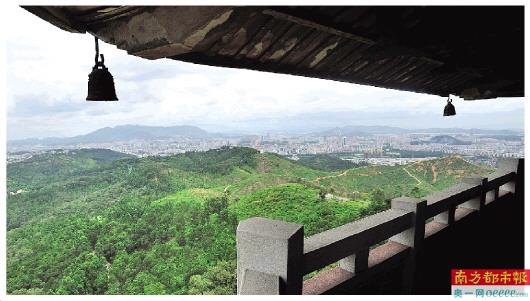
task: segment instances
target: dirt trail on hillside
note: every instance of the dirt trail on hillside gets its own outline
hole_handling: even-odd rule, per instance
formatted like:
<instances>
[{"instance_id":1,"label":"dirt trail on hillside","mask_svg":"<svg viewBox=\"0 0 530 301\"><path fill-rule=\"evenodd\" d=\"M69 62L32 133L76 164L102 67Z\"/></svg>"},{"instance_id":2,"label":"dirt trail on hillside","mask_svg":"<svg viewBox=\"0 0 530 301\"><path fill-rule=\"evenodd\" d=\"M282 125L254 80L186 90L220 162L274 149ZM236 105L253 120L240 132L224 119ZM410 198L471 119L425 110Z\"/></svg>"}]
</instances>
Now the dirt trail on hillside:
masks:
<instances>
[{"instance_id":1,"label":"dirt trail on hillside","mask_svg":"<svg viewBox=\"0 0 530 301\"><path fill-rule=\"evenodd\" d=\"M433 165L431 165L431 169L433 174L433 178L432 182L433 184L436 183L437 179L437 172L436 167L433 163Z\"/></svg>"},{"instance_id":2,"label":"dirt trail on hillside","mask_svg":"<svg viewBox=\"0 0 530 301\"><path fill-rule=\"evenodd\" d=\"M347 170L342 173L338 175L326 176L317 177L317 178L312 181L317 182L321 181L320 180L332 178L341 177L347 175L347 172L348 174L349 170Z\"/></svg>"},{"instance_id":3,"label":"dirt trail on hillside","mask_svg":"<svg viewBox=\"0 0 530 301\"><path fill-rule=\"evenodd\" d=\"M415 176L408 171L405 167L402 167L402 168L407 174L418 182L418 184L422 184L421 180L420 180Z\"/></svg>"}]
</instances>

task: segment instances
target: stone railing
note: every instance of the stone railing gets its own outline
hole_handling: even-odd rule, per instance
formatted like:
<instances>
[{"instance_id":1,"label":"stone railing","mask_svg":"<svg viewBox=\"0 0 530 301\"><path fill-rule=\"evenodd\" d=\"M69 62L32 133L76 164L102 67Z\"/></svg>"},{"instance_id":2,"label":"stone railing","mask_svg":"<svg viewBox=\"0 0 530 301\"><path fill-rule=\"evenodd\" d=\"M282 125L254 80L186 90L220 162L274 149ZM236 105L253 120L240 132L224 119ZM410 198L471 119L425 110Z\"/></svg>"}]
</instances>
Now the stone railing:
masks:
<instances>
[{"instance_id":1,"label":"stone railing","mask_svg":"<svg viewBox=\"0 0 530 301\"><path fill-rule=\"evenodd\" d=\"M297 294L308 293L325 293L328 289L307 292L303 280L303 276L337 262L342 271L349 272L348 286L367 279L400 262L401 286L403 292L410 292L415 280L417 256L421 253L423 243L426 239L470 214L479 214L489 203L494 202L506 196L513 196L522 177L523 159L506 159L500 161L498 170L487 177L466 177L461 183L421 199L401 197L392 200L390 209L312 236L304 238L302 225L258 217L251 218L240 222L237 229L237 294ZM385 241L387 242L375 248L370 248Z\"/></svg>"}]
</instances>

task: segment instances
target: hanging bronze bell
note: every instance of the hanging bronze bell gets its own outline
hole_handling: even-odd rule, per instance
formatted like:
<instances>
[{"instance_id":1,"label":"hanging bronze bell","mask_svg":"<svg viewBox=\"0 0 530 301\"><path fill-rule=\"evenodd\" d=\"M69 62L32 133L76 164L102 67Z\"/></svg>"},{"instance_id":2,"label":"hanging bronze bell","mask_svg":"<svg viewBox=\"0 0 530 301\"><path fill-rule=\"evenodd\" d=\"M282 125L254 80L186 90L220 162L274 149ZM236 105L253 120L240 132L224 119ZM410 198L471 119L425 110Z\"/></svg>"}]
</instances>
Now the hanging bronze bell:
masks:
<instances>
[{"instance_id":1,"label":"hanging bronze bell","mask_svg":"<svg viewBox=\"0 0 530 301\"><path fill-rule=\"evenodd\" d=\"M91 101L114 101L118 100L115 90L113 78L111 74L104 65L97 66L97 65L93 67L92 71L89 75L88 90L88 95L86 100Z\"/></svg>"},{"instance_id":2,"label":"hanging bronze bell","mask_svg":"<svg viewBox=\"0 0 530 301\"><path fill-rule=\"evenodd\" d=\"M443 116L452 116L456 115L456 113L454 105L452 104L452 100L448 99L447 101L447 105L445 106Z\"/></svg>"},{"instance_id":3,"label":"hanging bronze bell","mask_svg":"<svg viewBox=\"0 0 530 301\"><path fill-rule=\"evenodd\" d=\"M104 64L104 57L102 53L100 56L102 61L98 61L99 50L97 37L95 38L96 44L96 55L95 64L92 71L89 75L88 88L88 95L86 99L88 101L117 101L118 99L116 95L113 77Z\"/></svg>"}]
</instances>

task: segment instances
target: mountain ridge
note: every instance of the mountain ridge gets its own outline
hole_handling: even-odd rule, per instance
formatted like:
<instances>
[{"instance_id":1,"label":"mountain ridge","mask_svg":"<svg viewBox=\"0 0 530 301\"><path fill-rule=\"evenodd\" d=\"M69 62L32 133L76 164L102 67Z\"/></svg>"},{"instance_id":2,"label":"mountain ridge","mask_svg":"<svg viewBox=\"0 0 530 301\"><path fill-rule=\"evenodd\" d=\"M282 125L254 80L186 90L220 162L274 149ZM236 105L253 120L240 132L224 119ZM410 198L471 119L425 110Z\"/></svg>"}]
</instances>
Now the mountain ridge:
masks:
<instances>
[{"instance_id":1,"label":"mountain ridge","mask_svg":"<svg viewBox=\"0 0 530 301\"><path fill-rule=\"evenodd\" d=\"M175 137L198 138L206 138L215 136L219 134L210 133L198 127L188 125L166 126L123 125L112 127L106 127L95 130L86 134L69 137L30 138L26 139L8 141L8 144L19 145L39 144L48 145L70 144L87 143L100 143L141 139L155 139Z\"/></svg>"},{"instance_id":2,"label":"mountain ridge","mask_svg":"<svg viewBox=\"0 0 530 301\"><path fill-rule=\"evenodd\" d=\"M428 144L436 144L457 145L470 145L473 143L471 142L458 139L449 135L439 135L437 136L432 137L428 140L421 140L413 141L410 143L411 145Z\"/></svg>"},{"instance_id":3,"label":"mountain ridge","mask_svg":"<svg viewBox=\"0 0 530 301\"><path fill-rule=\"evenodd\" d=\"M463 133L475 134L494 135L517 135L522 133L518 131L505 129L496 130L471 128L470 129L460 128L436 128L414 129L408 129L399 127L387 126L373 126L351 125L347 125L349 126L337 127L318 133L325 135L347 136L356 135L392 134L408 134L417 133L440 134Z\"/></svg>"},{"instance_id":4,"label":"mountain ridge","mask_svg":"<svg viewBox=\"0 0 530 301\"><path fill-rule=\"evenodd\" d=\"M85 134L68 137L57 137L35 138L20 139L8 140L6 144L15 146L30 145L65 145L85 143L103 143L144 139L163 139L179 137L198 139L232 136L248 136L252 134L217 133L213 133L196 126L186 125L164 126L128 125L120 125L118 126L101 128ZM513 136L522 135L519 131L503 129L497 130L484 129L442 128L408 129L399 127L387 126L373 126L350 125L346 126L332 128L318 132L314 132L308 135L339 136L362 136L382 134L409 134L416 133L439 134L446 134L463 133L489 135L505 136L509 135Z\"/></svg>"}]
</instances>

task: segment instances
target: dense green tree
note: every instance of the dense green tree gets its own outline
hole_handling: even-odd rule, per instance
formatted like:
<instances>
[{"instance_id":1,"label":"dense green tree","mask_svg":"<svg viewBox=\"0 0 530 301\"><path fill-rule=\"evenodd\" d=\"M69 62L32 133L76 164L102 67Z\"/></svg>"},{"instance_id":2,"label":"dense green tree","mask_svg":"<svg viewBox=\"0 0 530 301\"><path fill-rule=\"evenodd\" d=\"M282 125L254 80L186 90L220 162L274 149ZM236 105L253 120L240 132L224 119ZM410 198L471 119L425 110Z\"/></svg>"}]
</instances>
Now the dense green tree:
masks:
<instances>
[{"instance_id":1,"label":"dense green tree","mask_svg":"<svg viewBox=\"0 0 530 301\"><path fill-rule=\"evenodd\" d=\"M312 169L274 154L261 154L252 148L225 148L203 152L193 152L171 156L136 158L106 150L87 150L40 155L23 162L7 164L8 188L7 211L7 293L13 294L233 294L236 290L236 227L240 220L255 216L261 216L303 224L305 236L314 234L389 208L389 200L393 197L406 194L421 195L446 187L468 174L483 174L489 171L455 158L429 161L407 167L408 172L418 179L413 178L400 167L365 167L333 172ZM335 197L322 198L329 192ZM346 200L351 196L357 197L354 201Z\"/></svg>"},{"instance_id":2,"label":"dense green tree","mask_svg":"<svg viewBox=\"0 0 530 301\"><path fill-rule=\"evenodd\" d=\"M188 294L199 294L212 295L210 294L220 295L233 294L236 290L236 260L231 260L229 261L218 261L215 265L202 275L193 275L190 279Z\"/></svg>"}]
</instances>

